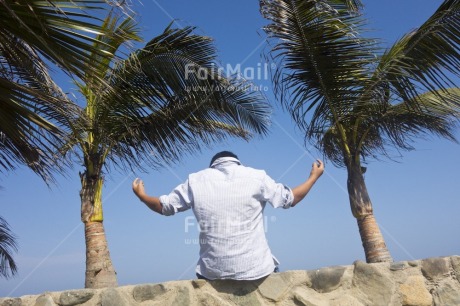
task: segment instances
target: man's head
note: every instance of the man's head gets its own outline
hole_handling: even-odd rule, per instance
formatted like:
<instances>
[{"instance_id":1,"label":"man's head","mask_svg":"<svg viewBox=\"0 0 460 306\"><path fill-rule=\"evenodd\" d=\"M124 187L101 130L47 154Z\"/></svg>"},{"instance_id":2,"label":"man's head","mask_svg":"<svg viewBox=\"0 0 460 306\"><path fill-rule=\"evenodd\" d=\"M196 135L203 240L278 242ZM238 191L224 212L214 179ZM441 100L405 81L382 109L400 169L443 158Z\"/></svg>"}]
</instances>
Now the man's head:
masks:
<instances>
[{"instance_id":1,"label":"man's head","mask_svg":"<svg viewBox=\"0 0 460 306\"><path fill-rule=\"evenodd\" d=\"M214 162L214 161L218 159L218 158L225 157L232 157L238 159L237 155L229 151L221 151L213 156L210 163L210 167Z\"/></svg>"}]
</instances>

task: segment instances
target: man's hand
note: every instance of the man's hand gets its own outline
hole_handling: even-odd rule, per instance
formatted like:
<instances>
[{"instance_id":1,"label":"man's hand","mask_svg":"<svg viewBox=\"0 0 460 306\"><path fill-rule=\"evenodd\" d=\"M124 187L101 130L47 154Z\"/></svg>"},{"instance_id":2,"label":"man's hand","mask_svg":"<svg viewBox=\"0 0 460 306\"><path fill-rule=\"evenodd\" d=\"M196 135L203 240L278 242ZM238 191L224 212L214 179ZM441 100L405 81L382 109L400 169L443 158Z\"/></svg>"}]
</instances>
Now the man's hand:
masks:
<instances>
[{"instance_id":1,"label":"man's hand","mask_svg":"<svg viewBox=\"0 0 460 306\"><path fill-rule=\"evenodd\" d=\"M158 197L150 196L148 196L145 192L144 188L144 184L142 180L138 178L137 178L133 181L132 186L133 191L138 197L138 198L152 210L160 214L162 214L162 205Z\"/></svg>"},{"instance_id":2,"label":"man's hand","mask_svg":"<svg viewBox=\"0 0 460 306\"><path fill-rule=\"evenodd\" d=\"M318 159L313 163L312 168L310 173L310 177L316 178L316 179L320 177L323 174L324 170L324 165L322 161Z\"/></svg>"},{"instance_id":3,"label":"man's hand","mask_svg":"<svg viewBox=\"0 0 460 306\"><path fill-rule=\"evenodd\" d=\"M144 195L145 195L144 185L143 181L139 178L137 178L133 181L132 186L133 191L139 198L141 197Z\"/></svg>"},{"instance_id":4,"label":"man's hand","mask_svg":"<svg viewBox=\"0 0 460 306\"><path fill-rule=\"evenodd\" d=\"M309 178L303 183L296 187L292 189L293 195L294 195L294 199L292 204L291 207L293 207L305 197L317 180L323 173L324 171L324 165L322 161L318 159L313 163Z\"/></svg>"}]
</instances>

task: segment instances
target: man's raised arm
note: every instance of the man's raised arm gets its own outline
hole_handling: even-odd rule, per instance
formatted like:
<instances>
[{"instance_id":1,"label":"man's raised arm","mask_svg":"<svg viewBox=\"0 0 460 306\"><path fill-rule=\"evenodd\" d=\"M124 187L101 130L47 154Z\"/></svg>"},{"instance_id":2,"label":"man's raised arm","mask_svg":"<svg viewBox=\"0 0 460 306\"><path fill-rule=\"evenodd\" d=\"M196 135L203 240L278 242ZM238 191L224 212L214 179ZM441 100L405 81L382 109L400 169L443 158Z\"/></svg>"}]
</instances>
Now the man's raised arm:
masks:
<instances>
[{"instance_id":1,"label":"man's raised arm","mask_svg":"<svg viewBox=\"0 0 460 306\"><path fill-rule=\"evenodd\" d=\"M324 165L322 161L318 159L318 160L313 163L309 178L303 183L296 187L292 189L293 194L294 198L293 202L291 206L292 207L294 206L304 198L318 179L322 174L324 171Z\"/></svg>"},{"instance_id":2,"label":"man's raised arm","mask_svg":"<svg viewBox=\"0 0 460 306\"><path fill-rule=\"evenodd\" d=\"M136 178L133 182L132 187L133 191L140 200L148 207L152 210L160 214L164 214L161 212L163 207L158 197L149 196L145 193L144 184L142 180L138 178Z\"/></svg>"}]
</instances>

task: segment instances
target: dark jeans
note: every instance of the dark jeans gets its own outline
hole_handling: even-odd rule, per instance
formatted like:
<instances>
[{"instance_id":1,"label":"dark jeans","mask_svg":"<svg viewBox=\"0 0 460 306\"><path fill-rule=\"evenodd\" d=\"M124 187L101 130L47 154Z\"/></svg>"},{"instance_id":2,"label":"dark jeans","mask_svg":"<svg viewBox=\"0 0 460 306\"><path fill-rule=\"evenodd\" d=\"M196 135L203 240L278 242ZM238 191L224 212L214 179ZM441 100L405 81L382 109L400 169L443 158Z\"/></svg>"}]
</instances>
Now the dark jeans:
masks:
<instances>
[{"instance_id":1,"label":"dark jeans","mask_svg":"<svg viewBox=\"0 0 460 306\"><path fill-rule=\"evenodd\" d=\"M197 278L199 279L210 280L206 278L205 277L198 273L196 273Z\"/></svg>"},{"instance_id":2,"label":"dark jeans","mask_svg":"<svg viewBox=\"0 0 460 306\"><path fill-rule=\"evenodd\" d=\"M197 278L199 279L210 280L206 278L205 277L198 273L196 273ZM275 273L279 272L279 268L277 265L274 270L274 274Z\"/></svg>"}]
</instances>

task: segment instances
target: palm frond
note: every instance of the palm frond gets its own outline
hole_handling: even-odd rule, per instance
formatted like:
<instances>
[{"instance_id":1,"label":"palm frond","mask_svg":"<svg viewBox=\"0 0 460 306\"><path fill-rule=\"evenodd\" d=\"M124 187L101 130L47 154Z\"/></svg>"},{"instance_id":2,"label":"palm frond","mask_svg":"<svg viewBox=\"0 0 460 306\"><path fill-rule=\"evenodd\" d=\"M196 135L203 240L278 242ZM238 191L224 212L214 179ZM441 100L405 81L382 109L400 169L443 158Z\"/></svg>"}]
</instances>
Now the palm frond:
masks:
<instances>
[{"instance_id":1,"label":"palm frond","mask_svg":"<svg viewBox=\"0 0 460 306\"><path fill-rule=\"evenodd\" d=\"M59 145L65 141L65 136L63 131L59 129L48 119L44 118L44 114L51 113L53 117L57 116L47 107L40 107L39 105L30 103L27 99L20 99L21 95L18 91L6 93L11 87L18 88L23 92L34 92L26 87L16 84L6 84L9 85L15 85L4 89L4 82L0 81L0 99L2 103L0 114L0 172L7 170L13 170L18 165L22 164L27 166L42 177L47 182L52 182L52 172L61 170L62 165L56 164L57 156L53 153Z\"/></svg>"},{"instance_id":2,"label":"palm frond","mask_svg":"<svg viewBox=\"0 0 460 306\"><path fill-rule=\"evenodd\" d=\"M45 64L32 48L16 37L9 35L4 35L0 45L1 54L0 61L0 108L1 156L0 171L14 169L16 164L25 164L49 182L50 174L53 170L54 158L51 152L55 150L56 146L64 140L64 131L59 130L58 126L63 126L72 115L76 109L61 90L52 80L47 71Z\"/></svg>"},{"instance_id":3,"label":"palm frond","mask_svg":"<svg viewBox=\"0 0 460 306\"><path fill-rule=\"evenodd\" d=\"M143 119L144 124L133 123L114 145L111 153L107 157L115 164L123 164L128 167L133 168L142 168L143 165L159 168L177 161L185 154L200 151L203 146L208 146L217 141L221 141L229 135L240 137L247 139L249 135L248 132L238 127L209 119L198 118L192 114L196 109L192 104L187 107L181 106L174 106L166 107L161 111L157 112ZM134 159L137 163L131 163Z\"/></svg>"},{"instance_id":4,"label":"palm frond","mask_svg":"<svg viewBox=\"0 0 460 306\"><path fill-rule=\"evenodd\" d=\"M357 12L358 11L363 8L363 4L362 1L358 0L345 0L347 6L349 10Z\"/></svg>"},{"instance_id":5,"label":"palm frond","mask_svg":"<svg viewBox=\"0 0 460 306\"><path fill-rule=\"evenodd\" d=\"M454 130L458 125L458 120L453 115L454 113L458 119L460 114L460 88L450 88L422 94L416 97L418 107L416 111L408 106L408 102L406 101L390 106L376 125L381 131L391 141L393 146L412 151L413 147L409 144L413 138L431 134L456 142Z\"/></svg>"},{"instance_id":6,"label":"palm frond","mask_svg":"<svg viewBox=\"0 0 460 306\"><path fill-rule=\"evenodd\" d=\"M31 1L21 0L19 1L0 1L0 37L6 33L21 39L38 53L68 72L73 73L82 78L89 61L89 52L103 53L92 46L95 41L93 34L103 34L99 25L99 19L87 13L106 10L108 6L106 0L85 0L81 1L63 0Z\"/></svg>"},{"instance_id":7,"label":"palm frond","mask_svg":"<svg viewBox=\"0 0 460 306\"><path fill-rule=\"evenodd\" d=\"M86 69L86 75L88 80L101 79L106 78L106 74L109 72L110 66L114 61L116 54L120 47L134 41L140 42L143 39L139 36L140 30L135 20L131 16L117 15L117 12L111 11L107 16L101 26L103 33L96 36L96 40L93 44L93 49L90 53L90 64ZM97 73L96 78L90 74Z\"/></svg>"},{"instance_id":8,"label":"palm frond","mask_svg":"<svg viewBox=\"0 0 460 306\"><path fill-rule=\"evenodd\" d=\"M397 100L417 102L416 98L420 93L455 86L455 78L460 77L460 55L459 51L460 45L460 0L445 0L435 13L419 28L405 35L388 50L383 55L373 77L375 85L382 81L389 83ZM410 106L417 107L417 103Z\"/></svg>"},{"instance_id":9,"label":"palm frond","mask_svg":"<svg viewBox=\"0 0 460 306\"><path fill-rule=\"evenodd\" d=\"M387 148L392 148L398 150L413 150L415 139L427 137L431 135L441 137L456 142L455 134L455 130L458 126L458 120L460 113L460 89L456 88L451 88L425 93L416 97L418 107L415 109L409 106L414 101L405 101L394 104L389 103L385 105L374 103L366 106L366 115L360 112L360 117L354 116L349 122L342 122L343 125L348 127L349 135L350 139L355 139L356 155L361 157L365 160L370 158L379 159L378 156L383 156L391 158L391 154ZM349 127L356 126L357 135L352 135L353 129ZM332 142L334 140L329 139L324 141Z\"/></svg>"},{"instance_id":10,"label":"palm frond","mask_svg":"<svg viewBox=\"0 0 460 306\"><path fill-rule=\"evenodd\" d=\"M0 216L0 277L9 278L17 273L17 266L13 258L13 253L17 251L17 246L14 235L12 233L7 222Z\"/></svg>"},{"instance_id":11,"label":"palm frond","mask_svg":"<svg viewBox=\"0 0 460 306\"><path fill-rule=\"evenodd\" d=\"M278 65L273 77L275 92L280 99L282 104L290 111L295 121L299 126L312 133L320 123L313 121L308 123L307 116L309 111L315 110L314 118L322 118L327 121L332 114L333 120L339 120L342 114L348 112L355 104L367 82L368 67L375 63L376 41L359 37L359 32L365 23L361 17L346 10L336 10L325 1L301 0L260 0L260 6L263 16L271 22L265 29L269 39L273 44L268 56Z\"/></svg>"},{"instance_id":12,"label":"palm frond","mask_svg":"<svg viewBox=\"0 0 460 306\"><path fill-rule=\"evenodd\" d=\"M105 42L100 42L93 36L106 37L109 33L100 25L101 21L96 14L110 9L109 1L103 0L60 0L30 1L21 0L17 1L0 1L0 113L2 117L0 124L1 148L0 171L14 169L17 164L25 164L49 182L52 170L60 170L63 163L56 164L54 152L66 142L61 129L80 116L78 108L74 105L51 79L45 62L56 66L71 75L84 79L87 72L96 69L98 63L106 61L105 56L112 58L113 54L103 48ZM93 78L92 83L101 82L101 78ZM96 53L100 57L90 58Z\"/></svg>"},{"instance_id":13,"label":"palm frond","mask_svg":"<svg viewBox=\"0 0 460 306\"><path fill-rule=\"evenodd\" d=\"M347 11L357 13L364 7L362 1L358 0L322 0L327 3L327 5L339 11Z\"/></svg>"}]
</instances>

